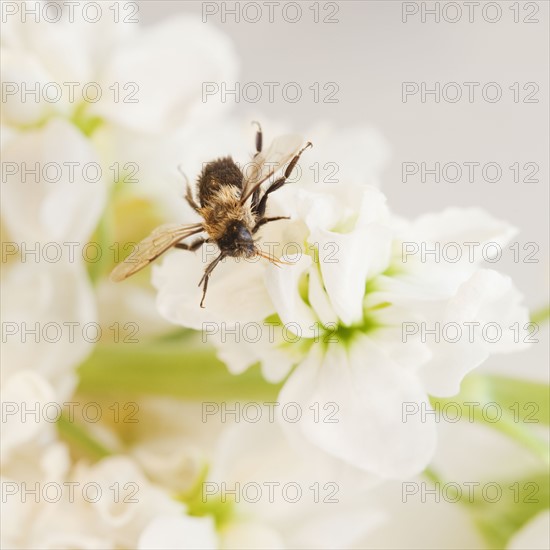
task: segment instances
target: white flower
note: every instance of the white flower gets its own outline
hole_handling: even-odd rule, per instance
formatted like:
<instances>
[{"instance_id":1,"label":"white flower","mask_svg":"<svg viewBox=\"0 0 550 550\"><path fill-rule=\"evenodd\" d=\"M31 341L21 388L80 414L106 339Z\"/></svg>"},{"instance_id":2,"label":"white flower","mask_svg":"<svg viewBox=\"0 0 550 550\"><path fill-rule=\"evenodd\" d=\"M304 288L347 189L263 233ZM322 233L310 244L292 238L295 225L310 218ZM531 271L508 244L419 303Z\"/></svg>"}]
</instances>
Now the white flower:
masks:
<instances>
[{"instance_id":1,"label":"white flower","mask_svg":"<svg viewBox=\"0 0 550 550\"><path fill-rule=\"evenodd\" d=\"M140 183L131 188L135 195L147 193L155 197L161 194L157 169L166 157L157 154L171 144L172 157L181 138L173 137L183 124L189 128L217 115L227 105L201 102L203 80L229 80L235 77L236 61L232 46L222 33L192 17L174 17L168 22L145 28L132 24L114 24L105 16L100 23L71 22L64 18L58 23L21 21L11 16L2 27L1 79L17 91L2 101L2 161L7 170L2 187L3 241L10 241L16 251L3 268L2 310L3 328L2 363L2 402L15 410L4 426L2 452L3 474L10 483L70 481L68 453L57 457L64 474L45 472L42 463L58 447L55 423L44 418L47 405L61 406L71 397L77 382L76 368L92 350L99 329L97 307L81 251L94 232L107 203L109 189L117 178L110 166L118 162L123 180L125 162L135 162ZM128 507L83 503L18 504L12 499L3 506L4 517L13 517L13 528L3 533L2 546L18 548L91 548L135 547L149 520L164 514L184 515L183 507L158 488L153 488L129 461L112 461L88 469L81 464L70 475L95 480L105 477L104 493L110 493L109 485L129 474L143 484L140 504ZM113 319L113 312L105 307L111 296L102 288L101 322ZM90 101L81 94L88 82L102 93L100 101ZM59 101L45 101L45 85L63 90ZM50 254L60 250L62 255L51 260L43 255L46 245ZM67 83L75 83L75 98L69 99ZM23 98L23 89L38 89L38 102L30 92ZM135 292L123 298L118 287L118 304L124 304ZM133 91L136 103L123 101ZM83 171L89 167L99 167L99 173ZM104 257L111 253L106 248L99 251ZM194 47L199 41L202 45L199 54ZM140 317L154 323L148 313ZM44 5L32 5L33 9L43 10ZM178 163L175 159L168 169L174 169Z\"/></svg>"},{"instance_id":2,"label":"white flower","mask_svg":"<svg viewBox=\"0 0 550 550\"><path fill-rule=\"evenodd\" d=\"M524 348L506 336L491 345L482 339L479 332L486 322L498 323L505 331L514 322L525 323L529 318L509 278L479 266L479 258L458 264L401 260L404 242L493 241L504 244L515 230L481 211L452 209L408 223L390 215L383 195L373 187L353 183L315 184L308 177L270 196L268 215L291 215L291 220L268 224L261 233L261 243L277 242L273 252L295 265L282 267L227 260L212 276L204 310L199 310L200 292L191 282L198 278L206 263L204 256L173 252L154 273L153 282L158 289L158 310L170 321L202 330L219 346L220 356L235 373L260 360L266 377L271 381L283 380L295 365L278 398L282 402L296 401L305 411L315 403L337 402L339 409L337 424L307 422L284 426L289 436L307 447L316 448L361 469L387 477L409 476L423 470L431 459L436 445L436 425L417 414L403 418L407 406L429 409L428 394L448 396L458 392L461 379L493 353ZM437 343L422 337L420 329L403 342L403 322L430 329L447 322L474 323L475 332L471 343L466 336L457 343ZM223 335L224 329L238 329L250 321L262 328L262 337L255 342L237 341L230 335ZM300 255L292 257L287 243L298 243ZM266 322L275 324L274 337L268 333ZM296 341L289 343L289 332Z\"/></svg>"},{"instance_id":3,"label":"white flower","mask_svg":"<svg viewBox=\"0 0 550 550\"><path fill-rule=\"evenodd\" d=\"M38 373L55 389L55 398L61 401L69 397L74 389L76 382L74 368L91 352L95 335L96 317L96 308L89 282L81 266L63 263L37 264L29 262L11 265L6 269L2 294L2 314L4 325L4 343L2 347L2 383L7 384L9 379L17 373L26 370Z\"/></svg>"},{"instance_id":4,"label":"white flower","mask_svg":"<svg viewBox=\"0 0 550 550\"><path fill-rule=\"evenodd\" d=\"M42 487L47 483L60 486L66 478L70 468L70 459L68 450L64 444L55 441L53 430L47 431L42 430L41 434L32 441L23 446L19 446L12 455L10 461L2 464L2 482L3 496L1 507L1 512L4 524L0 534L0 543L2 548L19 549L32 547L30 541L32 537L28 528L44 509L40 494ZM31 493L37 489L36 494Z\"/></svg>"},{"instance_id":5,"label":"white flower","mask_svg":"<svg viewBox=\"0 0 550 550\"><path fill-rule=\"evenodd\" d=\"M34 540L26 527L34 521L42 506L32 499L42 497L22 496L24 484L34 491L39 483L39 492L45 483L62 484L70 465L70 457L65 446L57 442L56 420L66 401L70 399L77 382L75 367L92 351L93 343L84 337L83 327L96 321L95 305L89 283L81 265L20 263L14 265L10 262L3 281L2 296L3 342L2 349L1 395L3 418L1 465L5 480L19 491L3 503L3 518L9 518L10 529L2 531L2 548L50 548L41 536ZM93 538L84 548L101 548L97 538ZM79 548L68 539L59 539L59 544ZM60 547L52 544L51 548Z\"/></svg>"},{"instance_id":6,"label":"white flower","mask_svg":"<svg viewBox=\"0 0 550 550\"><path fill-rule=\"evenodd\" d=\"M203 486L204 500L230 508L219 529L222 548L232 549L249 548L314 548L325 549L348 548L384 519L384 511L368 494L374 483L372 478L355 469L334 464L316 464L289 443L279 425L268 420L267 407L262 407L262 420L256 423L242 422L229 427L220 439L212 464ZM230 491L236 489L237 496L229 495Z\"/></svg>"},{"instance_id":7,"label":"white flower","mask_svg":"<svg viewBox=\"0 0 550 550\"><path fill-rule=\"evenodd\" d=\"M539 510L543 502L543 481L547 463L523 445L524 441L515 441L497 428L506 423L506 408L502 404L501 419L484 423L475 422L470 418L469 407L481 411L484 405L471 396L458 397L451 404L446 414L444 406L438 409L438 448L426 474L399 481L387 481L375 488L371 496L386 512L385 521L364 536L357 547L371 549L423 548L440 549L503 547L519 550L548 547L548 518L544 511L535 516L517 532L513 534L517 519L530 517ZM500 406L494 402L494 397L488 397L487 402L492 403L486 417L493 419L492 412ZM547 429L537 432L541 437L541 449L544 450ZM507 541L513 533L510 542L498 544L496 540ZM531 491L537 495L532 498L527 496ZM532 423L532 428L544 428ZM487 543L487 535L492 542Z\"/></svg>"},{"instance_id":8,"label":"white flower","mask_svg":"<svg viewBox=\"0 0 550 550\"><path fill-rule=\"evenodd\" d=\"M71 122L55 117L42 127L21 133L7 143L2 152L4 161L14 167L13 175L8 175L3 183L3 202L2 215L10 236L17 242L25 244L28 249L32 249L35 243L57 242L67 258L68 243L75 243L81 246L89 237L97 224L107 197L106 185L85 180L82 176L82 166L100 163L100 159L91 142ZM81 168L75 168L73 174L69 171L67 163L76 163ZM74 256L81 259L81 249L77 248ZM54 259L56 253L50 252Z\"/></svg>"},{"instance_id":9,"label":"white flower","mask_svg":"<svg viewBox=\"0 0 550 550\"><path fill-rule=\"evenodd\" d=\"M2 417L3 428L2 437L1 462L4 466L12 453L19 447L33 441L44 433L53 431L53 426L45 419L43 414L46 405L55 401L55 392L48 382L39 375L29 370L19 370L4 383L1 391Z\"/></svg>"},{"instance_id":10,"label":"white flower","mask_svg":"<svg viewBox=\"0 0 550 550\"><path fill-rule=\"evenodd\" d=\"M220 434L225 425L221 422L215 422L211 417L206 424L203 420L202 403L184 402L166 397L145 396L139 400L139 422L132 426L131 438L133 443L128 446L128 454L132 456L149 478L169 491L177 493L186 493L192 488L207 466L214 452ZM128 436L128 426L126 426L126 436Z\"/></svg>"},{"instance_id":11,"label":"white flower","mask_svg":"<svg viewBox=\"0 0 550 550\"><path fill-rule=\"evenodd\" d=\"M73 392L76 381L74 369L91 350L95 338L83 338L83 329L90 323L97 326L98 316L84 260L84 250L103 213L113 178L112 162L139 161L140 174L141 190L151 184L151 158L144 154L145 142L167 143L163 137L185 123L190 126L226 107L205 106L201 100L201 82L206 79L225 79L234 76L236 62L232 47L224 35L194 17L179 17L144 29L135 24L115 24L112 17L102 17L99 23L86 23L81 17L70 23L66 9L60 22L21 20L16 16L8 17L2 33L2 80L16 91L2 102L2 157L6 172L2 190L2 216L5 241L9 241L10 260L5 270L6 286L3 292L3 318L18 333L8 337L3 348L3 384L16 371L29 369L40 374L55 391L55 399L62 402ZM111 303L112 292L101 286L101 322L110 322L120 311L138 292L121 293L117 287L117 303ZM141 337L156 330L150 326L160 319L141 312L137 298L126 310L132 321L144 319ZM101 101L95 102L81 95L88 82L102 90ZM137 103L122 101L126 82L135 82ZM59 87L63 92L58 101L46 101L44 87L47 83L49 91ZM106 241L93 249L103 260L112 254ZM75 97L69 97L67 83L75 83ZM21 334L38 326L38 334L27 334L23 343ZM38 89L38 100L30 93L24 95L23 89ZM47 341L58 330L63 331L57 342ZM112 87L117 83L121 96L115 101ZM204 46L199 54L193 50L198 39ZM99 173L83 170L90 166L99 167ZM43 10L47 6L37 4L33 9Z\"/></svg>"},{"instance_id":12,"label":"white flower","mask_svg":"<svg viewBox=\"0 0 550 550\"><path fill-rule=\"evenodd\" d=\"M103 16L98 23L89 23L78 17L71 23L66 12L58 23L28 21L24 24L9 16L3 28L1 77L16 91L7 95L2 107L3 148L10 142L16 158L26 156L34 163L40 161L40 169L48 162L80 162L74 169L76 184L82 183L85 162L98 161L101 168L101 176L97 182L84 181L87 189L73 183L72 193L88 193L89 209L81 212L73 208L61 213L60 224L64 216L91 217L96 206L105 203L105 187L116 179L132 178L132 191L162 199L168 211L174 203L170 191L176 190L171 177L180 161L181 152L193 138L194 131L226 110L228 105L220 101L202 102L202 83L208 81L222 82L235 79L238 64L232 45L224 34L193 16L175 16L164 22L146 27L133 23L114 23L112 13ZM56 119L63 119L80 137L67 136L68 130L47 130ZM47 101L43 96L50 97L56 87L61 90L58 101ZM22 90L37 87L39 100L35 102L33 94L25 95ZM13 206L8 201L3 212L8 215ZM69 94L68 82L74 84L73 95ZM90 177L86 171L83 179L96 177L92 170ZM21 180L19 173L8 179ZM65 149L64 156L54 153ZM92 153L96 158L85 158Z\"/></svg>"},{"instance_id":13,"label":"white flower","mask_svg":"<svg viewBox=\"0 0 550 550\"><path fill-rule=\"evenodd\" d=\"M169 497L167 493L149 482L135 463L129 457L115 456L104 459L90 467L84 464L77 464L72 477L83 487L90 483L100 487L98 492L102 496L95 502L80 502L90 516L87 522L88 528L94 524L98 532L105 532L116 546L133 548L145 525L154 518L166 515L177 515L183 512L183 507Z\"/></svg>"},{"instance_id":14,"label":"white flower","mask_svg":"<svg viewBox=\"0 0 550 550\"><path fill-rule=\"evenodd\" d=\"M188 548L194 544L196 548L337 548L348 547L384 519L384 514L367 492L378 481L353 468L334 463L313 464L290 445L277 422L268 421L270 414L267 408L262 406L262 419L259 423L235 422L232 416L222 421L222 415L211 416L205 423L200 404L185 403L149 397L140 403L140 423L133 426L129 451L150 478L184 502L191 517L182 515L159 518L151 522L141 535L138 548ZM222 486L231 491L237 484L242 488L247 484L262 488L262 496L258 502L253 502L254 486L250 492L251 500L243 492L237 500L230 493L222 498ZM303 494L297 502L286 501L283 486L288 483L298 485ZM273 498L269 497L268 483L272 484ZM287 495L293 496L291 486Z\"/></svg>"},{"instance_id":15,"label":"white flower","mask_svg":"<svg viewBox=\"0 0 550 550\"><path fill-rule=\"evenodd\" d=\"M16 16L9 17L3 26L1 77L16 92L7 94L2 104L2 153L7 175L3 184L2 217L8 236L20 250L34 248L37 242L50 246L50 254L58 245L64 258L74 253L76 263L83 263L85 247L107 206L106 223L96 235L89 256L100 254L100 269L120 260L128 240L137 241L142 236L136 220L124 215L124 227L119 228L120 208L111 192L115 182L125 181L123 205L138 206L136 216L147 210L143 224L151 223L152 211L159 210L156 223L180 214L184 184L176 170L184 150L193 143L195 132L228 108L228 104L212 99L206 105L202 100L202 83L206 81L230 81L236 78L238 63L233 46L224 34L193 16L176 16L158 24L143 27L135 23L114 23L114 12L105 7L99 22L90 23L78 16L70 23L67 9L58 23L28 18L23 25ZM99 281L97 296L100 320L103 326L131 321L139 325L139 339L166 330L167 326L158 315L150 315L152 294L133 279L124 289L109 282ZM47 101L42 91L52 90L62 90L58 101ZM120 13L129 14L134 6L119 5ZM25 95L23 90L37 88L38 102L31 93ZM70 97L68 83L74 83L74 97ZM95 260L86 259L89 267L95 268ZM46 2L32 8L44 11ZM97 88L102 96L95 102Z\"/></svg>"},{"instance_id":16,"label":"white flower","mask_svg":"<svg viewBox=\"0 0 550 550\"><path fill-rule=\"evenodd\" d=\"M137 548L145 550L159 547L149 535L156 526L176 519L191 527L185 530L189 548L201 548L202 532L192 527L205 521L185 516L184 506L159 487L147 480L137 465L128 457L112 456L90 465L82 461L69 470L67 456L64 472L57 472L51 467L41 469L29 460L24 471L15 472L20 492L22 480L26 481L28 487L34 489L36 483L38 487L38 503L32 496L23 498L22 493L6 496L3 511L11 521L8 529L2 531L2 548L24 549L29 548L54 549L67 547L80 549ZM42 462L50 455L49 462L62 458L58 444L48 447ZM7 477L3 481L14 484L14 477Z\"/></svg>"},{"instance_id":17,"label":"white flower","mask_svg":"<svg viewBox=\"0 0 550 550\"><path fill-rule=\"evenodd\" d=\"M231 45L224 35L194 17L178 16L159 24L143 28L139 24L115 23L112 17L102 17L98 23L90 23L78 18L70 22L66 11L61 20L55 23L46 21L21 23L16 17L8 17L2 37L2 80L30 88L37 84L58 83L63 91L58 101L46 101L40 87L38 95L42 101L25 101L29 97L18 93L9 93L7 101L2 104L4 119L8 125L17 127L40 123L44 118L59 115L78 118L97 125L106 121L112 126L140 132L161 132L176 128L185 122L201 120L223 107L222 103L205 105L202 99L202 82L208 79L224 80L234 76L236 63ZM73 98L67 91L70 82L75 83ZM94 83L94 93L85 91L88 83ZM43 93L48 97L54 97L53 88ZM202 45L199 52L195 47L198 40ZM96 88L100 95L96 100Z\"/></svg>"}]
</instances>

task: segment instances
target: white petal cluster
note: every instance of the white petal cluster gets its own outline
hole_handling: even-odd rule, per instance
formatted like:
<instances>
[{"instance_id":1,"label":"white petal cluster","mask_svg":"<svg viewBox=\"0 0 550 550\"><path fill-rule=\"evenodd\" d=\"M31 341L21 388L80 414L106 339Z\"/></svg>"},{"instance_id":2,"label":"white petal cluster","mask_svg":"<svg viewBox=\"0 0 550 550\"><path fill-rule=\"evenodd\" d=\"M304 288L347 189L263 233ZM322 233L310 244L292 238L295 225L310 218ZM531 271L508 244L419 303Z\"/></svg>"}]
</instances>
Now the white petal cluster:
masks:
<instances>
[{"instance_id":1,"label":"white petal cluster","mask_svg":"<svg viewBox=\"0 0 550 550\"><path fill-rule=\"evenodd\" d=\"M147 534L151 522L173 517L185 518L185 507L174 499L172 493L149 481L135 460L121 456L110 457L93 464L80 460L74 464L67 446L58 440L56 425L44 412L62 410L64 402L70 402L77 383L76 367L91 353L95 340L82 331L89 323L99 327L98 302L103 296L95 293L81 252L101 220L114 179L111 164L138 161L141 178L134 192L159 195L158 189L151 190L151 175L164 157L154 158L158 151L177 140L172 136L173 130L217 116L219 109L204 109L199 81L234 77L236 62L232 46L223 34L191 17L178 17L149 28L114 23L111 16L94 25L79 19L69 22L65 14L59 23L9 17L2 24L1 80L18 90L2 101L2 152L3 172L1 209L3 241L18 251L2 261L2 309L3 331L1 384L2 418L2 486L17 492L2 499L2 548L155 548ZM188 548L196 548L201 536L210 541L214 535L207 522L189 517ZM88 482L100 487L102 496L96 503L82 497L82 488ZM82 95L87 84L102 92L100 101L87 101ZM59 99L51 102L42 95L47 85L52 91L56 84L63 92ZM137 486L136 501L126 502L125 484ZM100 176L83 172L85 166L100 166ZM63 252L49 260L44 249ZM135 92L136 102L122 101L129 92ZM38 2L30 2L29 9L47 9ZM204 45L199 54L194 47L199 38ZM23 488L39 491L22 497ZM42 492L50 483L50 501ZM37 101L32 92L23 94L21 90L37 90ZM62 498L55 499L57 489L63 490Z\"/></svg>"},{"instance_id":2,"label":"white petal cluster","mask_svg":"<svg viewBox=\"0 0 550 550\"><path fill-rule=\"evenodd\" d=\"M206 548L215 546L200 546L200 539L215 540L215 531L206 519L186 517L184 504L176 502L165 490L147 480L134 461L126 457L116 456L106 458L92 465L82 461L70 468L66 449L59 443L49 448L42 460L44 468L41 477L35 467L33 477L27 475L23 481L17 480L29 492L23 501L20 495L9 495L4 498L3 512L9 526L2 532L2 547L15 549L32 548L76 548L80 549L137 548L143 549L162 548L150 537L157 527L171 521L182 522L186 527L186 535L189 542L187 548ZM5 488L15 485L11 477L6 477L2 479ZM37 503L31 491L38 487Z\"/></svg>"},{"instance_id":3,"label":"white petal cluster","mask_svg":"<svg viewBox=\"0 0 550 550\"><path fill-rule=\"evenodd\" d=\"M409 222L391 214L381 191L369 184L376 170L367 166L365 181L316 182L304 168L301 178L271 196L267 214L291 216L291 220L266 225L258 243L292 265L282 267L228 259L212 276L205 309L198 308L200 298L196 283L211 256L171 253L154 272L153 281L158 290L157 304L162 315L172 322L204 331L204 337L217 344L220 357L235 374L260 361L265 377L271 381L286 380L279 396L280 403L298 402L305 411L315 403L338 403L340 423L302 422L284 428L297 444L322 451L355 467L386 477L409 476L424 470L433 455L436 443L436 425L423 415L404 415L407 405L430 411L429 396L450 396L458 393L462 378L493 354L520 350L526 345L514 342L511 333L493 343L482 337L481 330L486 323L496 323L507 330L514 322L524 327L529 315L509 277L482 266L480 256L453 263L417 256L404 260L405 245L425 243L427 248L452 242L493 242L505 246L516 230L479 209L450 209ZM456 343L423 336L420 329L405 338L404 325L432 329L451 323L474 327ZM301 161L302 166L324 161L313 149ZM260 335L248 339L241 329L251 323L260 328ZM352 156L362 155L354 148Z\"/></svg>"}]
</instances>

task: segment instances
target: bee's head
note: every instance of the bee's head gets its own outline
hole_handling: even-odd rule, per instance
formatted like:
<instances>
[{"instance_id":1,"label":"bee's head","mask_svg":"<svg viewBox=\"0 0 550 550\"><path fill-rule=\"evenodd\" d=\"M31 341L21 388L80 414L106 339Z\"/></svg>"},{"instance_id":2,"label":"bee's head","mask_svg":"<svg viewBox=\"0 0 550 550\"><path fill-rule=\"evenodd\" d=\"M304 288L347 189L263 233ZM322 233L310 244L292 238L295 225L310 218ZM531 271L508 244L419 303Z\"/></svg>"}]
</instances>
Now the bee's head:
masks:
<instances>
[{"instance_id":1,"label":"bee's head","mask_svg":"<svg viewBox=\"0 0 550 550\"><path fill-rule=\"evenodd\" d=\"M241 223L233 223L227 227L225 234L218 242L218 244L222 252L229 256L238 257L245 257L249 258L257 255L255 243L249 230Z\"/></svg>"}]
</instances>

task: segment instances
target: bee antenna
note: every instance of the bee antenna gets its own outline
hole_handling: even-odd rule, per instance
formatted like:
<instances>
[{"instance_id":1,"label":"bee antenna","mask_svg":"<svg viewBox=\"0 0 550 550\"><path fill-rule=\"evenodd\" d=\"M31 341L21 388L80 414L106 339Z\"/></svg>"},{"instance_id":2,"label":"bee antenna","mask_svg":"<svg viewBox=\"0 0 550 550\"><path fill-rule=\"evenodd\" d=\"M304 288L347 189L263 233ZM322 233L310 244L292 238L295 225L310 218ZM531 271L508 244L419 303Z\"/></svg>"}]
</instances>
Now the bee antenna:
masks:
<instances>
[{"instance_id":1,"label":"bee antenna","mask_svg":"<svg viewBox=\"0 0 550 550\"><path fill-rule=\"evenodd\" d=\"M179 164L177 168L180 173L183 177L185 181L186 185L190 184L189 183L189 180L186 174L185 173L182 168L182 164Z\"/></svg>"},{"instance_id":2,"label":"bee antenna","mask_svg":"<svg viewBox=\"0 0 550 550\"><path fill-rule=\"evenodd\" d=\"M281 260L270 255L266 253L262 253L261 250L256 249L256 255L268 260L269 262L278 267L282 266L281 265L281 264L286 265L293 265L292 263Z\"/></svg>"}]
</instances>

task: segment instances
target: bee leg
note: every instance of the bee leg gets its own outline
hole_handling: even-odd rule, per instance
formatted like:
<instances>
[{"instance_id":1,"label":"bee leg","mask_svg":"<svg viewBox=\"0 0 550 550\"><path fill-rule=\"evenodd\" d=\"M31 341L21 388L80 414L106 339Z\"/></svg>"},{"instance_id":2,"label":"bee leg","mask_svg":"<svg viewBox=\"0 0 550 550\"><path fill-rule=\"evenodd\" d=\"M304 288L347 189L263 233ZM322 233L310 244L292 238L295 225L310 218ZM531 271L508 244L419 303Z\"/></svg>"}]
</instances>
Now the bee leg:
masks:
<instances>
[{"instance_id":1,"label":"bee leg","mask_svg":"<svg viewBox=\"0 0 550 550\"><path fill-rule=\"evenodd\" d=\"M252 209L254 214L258 217L262 218L265 213L269 194L279 189L285 184L288 177L289 176L285 174L288 172L288 167L284 175L273 183L265 192L260 201L256 203L253 200L252 204L254 205Z\"/></svg>"},{"instance_id":2,"label":"bee leg","mask_svg":"<svg viewBox=\"0 0 550 550\"><path fill-rule=\"evenodd\" d=\"M274 182L265 192L260 201L256 203L253 200L252 204L254 205L252 208L253 212L256 216L261 218L265 214L267 203L268 195L273 192L277 190L281 187L286 183L286 176L283 176Z\"/></svg>"},{"instance_id":3,"label":"bee leg","mask_svg":"<svg viewBox=\"0 0 550 550\"><path fill-rule=\"evenodd\" d=\"M185 197L190 206L196 211L199 212L199 207L196 202L193 196L193 193L189 183L189 180L187 176L183 171L181 165L179 165L178 170L182 175L185 180L186 188L186 193Z\"/></svg>"},{"instance_id":4,"label":"bee leg","mask_svg":"<svg viewBox=\"0 0 550 550\"><path fill-rule=\"evenodd\" d=\"M185 198L189 205L198 213L200 213L199 211L199 207L195 200L193 196L192 190L188 182L187 184L187 189L186 193Z\"/></svg>"},{"instance_id":5,"label":"bee leg","mask_svg":"<svg viewBox=\"0 0 550 550\"><path fill-rule=\"evenodd\" d=\"M257 131L255 140L256 152L253 158L255 158L260 154L262 150L263 138L263 134L261 126L259 122L255 121L251 122L257 126ZM254 191L252 198L251 204L254 205L258 204L259 195L261 190L259 188Z\"/></svg>"},{"instance_id":6,"label":"bee leg","mask_svg":"<svg viewBox=\"0 0 550 550\"><path fill-rule=\"evenodd\" d=\"M308 147L312 147L312 143L307 141L307 144L296 154L288 165L284 173L284 175L274 182L265 192L262 198L258 203L252 202L253 206L253 213L261 218L264 215L267 203L267 198L269 194L277 190L283 186L292 173L293 170L299 160L301 155Z\"/></svg>"},{"instance_id":7,"label":"bee leg","mask_svg":"<svg viewBox=\"0 0 550 550\"><path fill-rule=\"evenodd\" d=\"M251 203L251 208L253 213L256 213L256 209L258 208L260 190L258 187L253 193Z\"/></svg>"},{"instance_id":8,"label":"bee leg","mask_svg":"<svg viewBox=\"0 0 550 550\"><path fill-rule=\"evenodd\" d=\"M296 154L288 165L285 171L283 178L279 178L286 180L291 174L293 170L300 158L300 157L305 150L310 147L314 147L312 143L308 141L305 146L300 149ZM270 192L269 188L267 192ZM285 183L283 182L281 185Z\"/></svg>"},{"instance_id":9,"label":"bee leg","mask_svg":"<svg viewBox=\"0 0 550 550\"><path fill-rule=\"evenodd\" d=\"M223 253L222 253L212 261L212 262L206 269L198 285L199 287L203 284L203 293L200 305L201 308L204 308L204 302L208 285L209 279L212 272L217 265L224 257Z\"/></svg>"},{"instance_id":10,"label":"bee leg","mask_svg":"<svg viewBox=\"0 0 550 550\"><path fill-rule=\"evenodd\" d=\"M263 137L262 129L260 123L256 121L251 122L257 126L257 131L255 141L256 150L256 154L255 156L261 152L262 151Z\"/></svg>"},{"instance_id":11,"label":"bee leg","mask_svg":"<svg viewBox=\"0 0 550 550\"><path fill-rule=\"evenodd\" d=\"M257 222L256 223L252 231L252 234L255 234L259 229L259 228L267 223L283 219L290 219L290 217L288 216L277 216L279 217L262 218Z\"/></svg>"},{"instance_id":12,"label":"bee leg","mask_svg":"<svg viewBox=\"0 0 550 550\"><path fill-rule=\"evenodd\" d=\"M201 299L200 306L201 308L205 308L204 303L204 302L206 295L209 279L209 275L208 275L204 277L203 294Z\"/></svg>"},{"instance_id":13,"label":"bee leg","mask_svg":"<svg viewBox=\"0 0 550 550\"><path fill-rule=\"evenodd\" d=\"M196 250L205 243L207 239L201 238L200 238L189 244L183 243L178 243L173 246L177 248L185 250L194 251Z\"/></svg>"}]
</instances>

